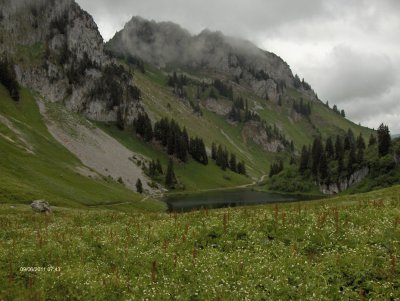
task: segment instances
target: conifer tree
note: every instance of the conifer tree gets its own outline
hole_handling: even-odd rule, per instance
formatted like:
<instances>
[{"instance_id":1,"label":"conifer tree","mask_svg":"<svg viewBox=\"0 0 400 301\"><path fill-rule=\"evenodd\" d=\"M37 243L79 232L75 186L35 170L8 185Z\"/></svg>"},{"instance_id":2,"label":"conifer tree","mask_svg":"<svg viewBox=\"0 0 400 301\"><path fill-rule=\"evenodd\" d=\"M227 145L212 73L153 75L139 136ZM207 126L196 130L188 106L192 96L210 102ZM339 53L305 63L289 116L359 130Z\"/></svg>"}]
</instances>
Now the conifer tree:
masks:
<instances>
[{"instance_id":1,"label":"conifer tree","mask_svg":"<svg viewBox=\"0 0 400 301\"><path fill-rule=\"evenodd\" d=\"M329 137L326 142L326 146L325 147L327 159L333 159L334 157L335 152L334 151L333 143L331 137Z\"/></svg>"},{"instance_id":2,"label":"conifer tree","mask_svg":"<svg viewBox=\"0 0 400 301\"><path fill-rule=\"evenodd\" d=\"M375 145L377 141L375 136L371 133L369 140L368 146L370 146Z\"/></svg>"},{"instance_id":3,"label":"conifer tree","mask_svg":"<svg viewBox=\"0 0 400 301\"><path fill-rule=\"evenodd\" d=\"M159 174L163 174L163 171L161 163L159 159L157 159L156 165L156 169Z\"/></svg>"},{"instance_id":4,"label":"conifer tree","mask_svg":"<svg viewBox=\"0 0 400 301\"><path fill-rule=\"evenodd\" d=\"M328 165L326 155L324 151L321 154L320 158L319 171L319 176L321 180L323 180L327 179L329 171L328 170Z\"/></svg>"},{"instance_id":5,"label":"conifer tree","mask_svg":"<svg viewBox=\"0 0 400 301\"><path fill-rule=\"evenodd\" d=\"M303 146L301 154L300 161L300 162L299 170L303 175L308 168L309 164L309 154L308 150L306 146Z\"/></svg>"},{"instance_id":6,"label":"conifer tree","mask_svg":"<svg viewBox=\"0 0 400 301\"><path fill-rule=\"evenodd\" d=\"M142 194L143 192L143 188L142 183L140 179L141 178L138 178L136 184L136 189L138 193Z\"/></svg>"},{"instance_id":7,"label":"conifer tree","mask_svg":"<svg viewBox=\"0 0 400 301\"><path fill-rule=\"evenodd\" d=\"M20 97L19 89L19 85L16 78L16 74L14 68L14 64L9 59L5 58L0 58L0 83L4 85L5 87L9 92L10 96L14 101L18 101Z\"/></svg>"},{"instance_id":8,"label":"conifer tree","mask_svg":"<svg viewBox=\"0 0 400 301\"><path fill-rule=\"evenodd\" d=\"M211 149L211 158L214 160L218 159L217 158L217 148L215 143L213 141Z\"/></svg>"},{"instance_id":9,"label":"conifer tree","mask_svg":"<svg viewBox=\"0 0 400 301\"><path fill-rule=\"evenodd\" d=\"M246 175L246 169L244 161L242 161L238 163L238 173L244 175Z\"/></svg>"},{"instance_id":10,"label":"conifer tree","mask_svg":"<svg viewBox=\"0 0 400 301\"><path fill-rule=\"evenodd\" d=\"M316 137L314 140L312 148L312 163L311 168L312 166L312 172L314 176L317 176L318 175L319 167L321 159L321 155L323 151L323 148L320 137Z\"/></svg>"},{"instance_id":11,"label":"conifer tree","mask_svg":"<svg viewBox=\"0 0 400 301\"><path fill-rule=\"evenodd\" d=\"M231 153L230 159L229 162L229 167L232 171L236 173L237 171L237 167L236 158L235 154Z\"/></svg>"},{"instance_id":12,"label":"conifer tree","mask_svg":"<svg viewBox=\"0 0 400 301\"><path fill-rule=\"evenodd\" d=\"M364 160L364 149L362 148L358 148L357 153L357 162L358 164L362 164Z\"/></svg>"},{"instance_id":13,"label":"conifer tree","mask_svg":"<svg viewBox=\"0 0 400 301\"><path fill-rule=\"evenodd\" d=\"M173 166L173 161L171 157L169 160L166 176L165 181L166 186L172 188L176 183L177 182L176 179Z\"/></svg>"},{"instance_id":14,"label":"conifer tree","mask_svg":"<svg viewBox=\"0 0 400 301\"><path fill-rule=\"evenodd\" d=\"M378 141L378 146L379 156L384 156L388 154L391 146L391 138L389 129L387 125L385 125L382 123L379 127L377 131Z\"/></svg>"},{"instance_id":15,"label":"conifer tree","mask_svg":"<svg viewBox=\"0 0 400 301\"><path fill-rule=\"evenodd\" d=\"M356 155L356 151L354 146L355 145L351 146L349 153L347 165L347 171L348 175L352 174L354 171L354 165L356 164L357 160Z\"/></svg>"},{"instance_id":16,"label":"conifer tree","mask_svg":"<svg viewBox=\"0 0 400 301\"><path fill-rule=\"evenodd\" d=\"M366 147L364 139L362 135L362 133L360 133L360 134L357 138L357 148L359 149L363 149L363 151Z\"/></svg>"},{"instance_id":17,"label":"conifer tree","mask_svg":"<svg viewBox=\"0 0 400 301\"><path fill-rule=\"evenodd\" d=\"M340 136L338 136L336 137L335 148L335 157L338 161L341 157L342 160L344 156L344 146L343 148L342 140Z\"/></svg>"}]
</instances>

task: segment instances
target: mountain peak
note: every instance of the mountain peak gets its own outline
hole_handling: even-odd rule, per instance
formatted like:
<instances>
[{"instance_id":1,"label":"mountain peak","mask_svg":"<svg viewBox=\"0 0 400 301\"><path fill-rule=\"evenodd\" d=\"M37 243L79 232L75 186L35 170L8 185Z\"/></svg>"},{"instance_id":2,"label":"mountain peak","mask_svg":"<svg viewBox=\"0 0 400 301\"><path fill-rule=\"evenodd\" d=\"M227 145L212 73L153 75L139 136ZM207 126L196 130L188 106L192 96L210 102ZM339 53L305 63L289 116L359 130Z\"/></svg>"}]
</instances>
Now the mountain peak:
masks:
<instances>
[{"instance_id":1,"label":"mountain peak","mask_svg":"<svg viewBox=\"0 0 400 301\"><path fill-rule=\"evenodd\" d=\"M261 49L249 41L235 37L226 36L222 32L205 29L196 35L192 35L185 29L175 23L150 21L140 17L133 17L125 26L123 30L117 33L105 46L108 50L119 55L128 55L139 58L149 63L162 68L166 67L175 68L207 69L222 73L234 79L240 77L246 81L260 97L278 100L278 85L292 87L295 83L295 79L288 64L278 56L270 52ZM301 91L312 99L317 100L316 96L312 90L306 91ZM265 74L260 79L259 74Z\"/></svg>"},{"instance_id":2,"label":"mountain peak","mask_svg":"<svg viewBox=\"0 0 400 301\"><path fill-rule=\"evenodd\" d=\"M92 119L107 121L115 121L122 111L126 113L122 117L127 123L132 122L138 107L138 96L133 94L132 78L130 74L117 66L113 60L104 51L104 42L92 17L73 0L63 0L59 1L51 0L19 1L2 0L1 12L3 17L1 23L0 39L4 42L0 43L0 54L4 53L14 62L18 80L21 85L33 89L47 99L53 102L63 102L70 110L83 113Z\"/></svg>"}]
</instances>

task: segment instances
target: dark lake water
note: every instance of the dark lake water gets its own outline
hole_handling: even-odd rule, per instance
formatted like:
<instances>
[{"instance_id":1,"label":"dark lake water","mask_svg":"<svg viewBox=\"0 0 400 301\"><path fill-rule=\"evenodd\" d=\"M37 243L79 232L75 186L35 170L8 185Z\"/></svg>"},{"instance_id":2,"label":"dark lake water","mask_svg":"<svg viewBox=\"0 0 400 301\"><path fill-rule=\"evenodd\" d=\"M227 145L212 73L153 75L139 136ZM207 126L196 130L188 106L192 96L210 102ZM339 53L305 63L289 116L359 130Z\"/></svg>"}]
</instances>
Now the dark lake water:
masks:
<instances>
[{"instance_id":1,"label":"dark lake water","mask_svg":"<svg viewBox=\"0 0 400 301\"><path fill-rule=\"evenodd\" d=\"M168 206L169 211L178 212L186 212L194 209L209 208L209 209L216 208L232 207L254 205L273 203L292 202L320 198L322 197L314 197L298 195L288 195L265 192L255 191L246 189L248 190L220 191L216 191L183 195L177 195L169 196L164 199Z\"/></svg>"}]
</instances>

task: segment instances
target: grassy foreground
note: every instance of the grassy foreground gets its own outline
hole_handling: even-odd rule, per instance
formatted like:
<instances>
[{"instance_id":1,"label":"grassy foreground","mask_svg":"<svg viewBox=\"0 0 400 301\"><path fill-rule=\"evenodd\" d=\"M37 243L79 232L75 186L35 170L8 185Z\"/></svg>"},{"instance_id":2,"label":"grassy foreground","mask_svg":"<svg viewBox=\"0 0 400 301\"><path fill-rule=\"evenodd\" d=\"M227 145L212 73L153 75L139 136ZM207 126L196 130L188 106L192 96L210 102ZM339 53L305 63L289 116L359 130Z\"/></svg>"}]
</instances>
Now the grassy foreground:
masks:
<instances>
[{"instance_id":1,"label":"grassy foreground","mask_svg":"<svg viewBox=\"0 0 400 301\"><path fill-rule=\"evenodd\" d=\"M34 213L26 206L0 205L0 300L294 300L400 300L400 269L398 265L400 254L400 186L374 192L320 201L207 211L197 211L186 214L148 213L124 213L105 210L85 210L56 208L54 214L46 216ZM24 271L28 267L36 268L36 271Z\"/></svg>"}]
</instances>

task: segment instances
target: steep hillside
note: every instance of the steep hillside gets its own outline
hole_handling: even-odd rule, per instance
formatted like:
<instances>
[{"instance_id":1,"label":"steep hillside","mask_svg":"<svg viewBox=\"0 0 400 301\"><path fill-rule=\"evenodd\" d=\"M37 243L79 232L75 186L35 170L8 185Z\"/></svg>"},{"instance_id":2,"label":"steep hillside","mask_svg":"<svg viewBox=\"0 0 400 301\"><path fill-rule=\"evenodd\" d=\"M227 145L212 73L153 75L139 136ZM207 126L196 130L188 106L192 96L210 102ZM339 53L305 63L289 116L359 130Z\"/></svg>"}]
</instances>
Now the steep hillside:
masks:
<instances>
[{"instance_id":1,"label":"steep hillside","mask_svg":"<svg viewBox=\"0 0 400 301\"><path fill-rule=\"evenodd\" d=\"M73 0L17 2L1 0L0 38L3 42L0 47L1 59L7 61L15 72L19 83L25 90L36 95L43 121L54 139L68 150L71 157L77 157L84 165L102 177L110 177L123 183L128 188L135 190L135 179L141 178L146 192L155 193L166 187L166 177L162 171L156 175L151 171L150 160L159 161L160 168L166 171L169 164L174 164L176 186L179 190L194 191L245 186L259 181L267 173L272 162L278 157L286 162L297 160L302 146L310 144L315 136L325 137L344 133L350 128L357 135L362 132L365 138L372 132L353 123L338 114L321 102L308 83L293 75L288 64L275 54L261 50L249 42L206 30L195 36L175 24L150 22L135 16L105 47L92 17L81 9ZM178 132L167 130L168 145L155 138L155 125L166 117L175 120ZM188 141L197 141L208 162L200 162L193 153L193 144ZM139 136L138 127L149 126L154 131L149 139ZM90 120L77 121L77 113ZM6 124L9 112L2 112ZM151 125L143 124L148 115ZM184 152L184 161L176 155ZM212 154L218 148L218 158ZM85 173L89 181L91 173Z\"/></svg>"},{"instance_id":2,"label":"steep hillside","mask_svg":"<svg viewBox=\"0 0 400 301\"><path fill-rule=\"evenodd\" d=\"M146 111L154 122L163 117L173 118L188 129L188 132L203 138L210 151L212 142L226 146L229 152L233 152L248 165L249 176L258 177L267 173L271 162L277 157L288 161L291 156L298 156L302 146L311 144L315 136L322 136L325 140L328 136L345 134L349 128L357 135L361 132L366 139L373 132L369 129L358 126L331 109L320 101L308 83L293 75L288 65L276 55L259 49L249 42L205 30L198 35L192 36L185 30L173 23L148 21L135 16L105 47L110 53L135 71L135 82L142 92L142 99ZM241 108L237 106L239 98L248 104ZM309 113L302 112L303 107L311 108ZM185 82L180 82L181 77Z\"/></svg>"},{"instance_id":3,"label":"steep hillside","mask_svg":"<svg viewBox=\"0 0 400 301\"><path fill-rule=\"evenodd\" d=\"M109 205L124 203L128 207L139 209L159 210L163 208L163 204L149 200L142 202L143 197L132 192L116 181L117 177L113 178L108 176L112 171L103 171L88 167L90 164L83 165L80 160L54 139L48 130L45 121L40 113L34 95L27 89L22 89L20 101L16 102L11 99L4 87L0 85L0 181L0 203L28 203L36 199L46 199L53 205L71 206L75 207ZM53 117L48 122L54 126L60 123ZM101 152L101 148L93 146L93 150ZM80 119L74 119L76 123ZM139 175L142 170L138 169ZM120 176L124 177L122 172Z\"/></svg>"},{"instance_id":4,"label":"steep hillside","mask_svg":"<svg viewBox=\"0 0 400 301\"><path fill-rule=\"evenodd\" d=\"M80 8L78 4L71 0L54 1L50 0L36 0L27 2L6 0L1 0L0 39L0 57L6 57L14 63L19 83L38 92L49 101L62 103L71 111L82 113L93 120L114 121L118 120L127 124L132 124L133 119L141 109L139 99L140 93L133 84L131 75L119 67L104 52L103 40L92 17Z\"/></svg>"}]
</instances>

